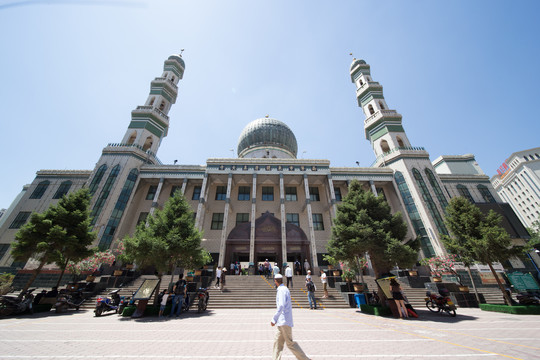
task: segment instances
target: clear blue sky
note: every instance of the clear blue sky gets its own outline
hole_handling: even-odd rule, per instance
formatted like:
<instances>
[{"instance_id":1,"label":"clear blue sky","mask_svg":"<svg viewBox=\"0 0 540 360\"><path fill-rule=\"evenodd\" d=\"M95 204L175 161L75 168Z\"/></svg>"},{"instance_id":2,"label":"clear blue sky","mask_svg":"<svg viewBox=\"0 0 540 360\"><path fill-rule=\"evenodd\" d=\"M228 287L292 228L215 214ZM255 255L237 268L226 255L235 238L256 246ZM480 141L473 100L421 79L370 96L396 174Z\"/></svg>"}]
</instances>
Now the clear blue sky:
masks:
<instances>
[{"instance_id":1,"label":"clear blue sky","mask_svg":"<svg viewBox=\"0 0 540 360\"><path fill-rule=\"evenodd\" d=\"M172 107L169 133L157 154L163 163L204 164L207 158L236 156L237 139L247 123L267 114L288 124L297 137L299 157L330 160L333 166L370 166L375 156L363 132L364 114L355 101L355 88L349 78L350 52L371 64L372 78L383 85L386 103L403 115L403 125L413 146L424 146L433 160L439 156L473 153L486 175L493 176L501 163L514 152L539 146L540 121L536 107L540 98L540 38L540 1L499 1L495 0L455 1L357 1L224 1L141 1L137 0L33 1L0 0L0 76L1 132L3 145L0 206L7 208L24 184L30 183L39 169L93 169L103 147L112 142L120 142L130 121L130 111L146 101L151 80L161 74L164 59L184 48L185 76L180 83L177 103Z\"/></svg>"}]
</instances>

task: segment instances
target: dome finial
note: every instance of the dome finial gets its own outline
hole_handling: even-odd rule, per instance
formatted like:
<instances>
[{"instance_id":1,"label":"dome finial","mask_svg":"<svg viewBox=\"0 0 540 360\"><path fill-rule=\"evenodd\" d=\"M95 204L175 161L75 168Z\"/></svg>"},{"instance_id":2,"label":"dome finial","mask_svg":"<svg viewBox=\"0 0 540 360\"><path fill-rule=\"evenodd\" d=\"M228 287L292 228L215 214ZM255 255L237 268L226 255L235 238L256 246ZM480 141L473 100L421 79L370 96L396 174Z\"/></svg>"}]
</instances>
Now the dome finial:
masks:
<instances>
[{"instance_id":1,"label":"dome finial","mask_svg":"<svg viewBox=\"0 0 540 360\"><path fill-rule=\"evenodd\" d=\"M183 50L182 48L179 54L181 57L183 52L184 52L184 48Z\"/></svg>"},{"instance_id":2,"label":"dome finial","mask_svg":"<svg viewBox=\"0 0 540 360\"><path fill-rule=\"evenodd\" d=\"M268 113L266 116L265 114L265 118L269 118L269 117Z\"/></svg>"}]
</instances>

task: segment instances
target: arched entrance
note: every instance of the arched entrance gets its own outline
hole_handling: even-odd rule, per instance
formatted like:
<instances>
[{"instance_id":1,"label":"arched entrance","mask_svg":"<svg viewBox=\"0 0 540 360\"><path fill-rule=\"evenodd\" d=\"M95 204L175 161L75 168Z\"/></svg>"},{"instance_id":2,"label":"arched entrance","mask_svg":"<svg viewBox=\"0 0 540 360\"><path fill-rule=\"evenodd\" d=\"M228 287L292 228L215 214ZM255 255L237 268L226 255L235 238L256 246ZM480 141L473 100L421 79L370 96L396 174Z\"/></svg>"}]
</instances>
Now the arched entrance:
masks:
<instances>
[{"instance_id":1,"label":"arched entrance","mask_svg":"<svg viewBox=\"0 0 540 360\"><path fill-rule=\"evenodd\" d=\"M301 262L303 258L309 258L309 242L305 233L300 227L290 223L286 223L286 246L287 255L285 259L282 253L281 221L268 212L255 220L255 224L254 259L252 260L256 266L259 262L263 262L267 259L271 262L278 263L280 267L285 262L292 263L298 258ZM226 244L224 263L228 264L232 262L241 262L250 261L249 257L250 247L251 222L239 224L230 232Z\"/></svg>"}]
</instances>

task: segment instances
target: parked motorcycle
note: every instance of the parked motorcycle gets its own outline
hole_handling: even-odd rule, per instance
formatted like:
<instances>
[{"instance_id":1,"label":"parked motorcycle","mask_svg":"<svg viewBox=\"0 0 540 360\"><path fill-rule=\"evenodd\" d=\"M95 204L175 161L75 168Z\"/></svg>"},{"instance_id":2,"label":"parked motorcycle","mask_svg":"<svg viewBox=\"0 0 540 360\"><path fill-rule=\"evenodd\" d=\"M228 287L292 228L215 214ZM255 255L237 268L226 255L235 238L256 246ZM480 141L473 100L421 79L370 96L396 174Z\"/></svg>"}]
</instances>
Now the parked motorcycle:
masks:
<instances>
[{"instance_id":1,"label":"parked motorcycle","mask_svg":"<svg viewBox=\"0 0 540 360\"><path fill-rule=\"evenodd\" d=\"M28 311L33 315L33 307L32 307L34 296L32 293L35 289L28 289L20 296L14 296L2 295L0 299L0 316L6 316L24 313L24 312Z\"/></svg>"},{"instance_id":2,"label":"parked motorcycle","mask_svg":"<svg viewBox=\"0 0 540 360\"><path fill-rule=\"evenodd\" d=\"M62 291L58 297L56 303L54 304L55 312L60 313L66 312L70 308L75 308L77 312L80 307L86 299L84 298L83 293L83 288L73 292Z\"/></svg>"},{"instance_id":3,"label":"parked motorcycle","mask_svg":"<svg viewBox=\"0 0 540 360\"><path fill-rule=\"evenodd\" d=\"M429 291L425 292L427 297L425 299L426 303L426 307L432 312L440 312L441 310L447 312L450 316L455 317L456 315L456 307L454 303L450 299L448 290L444 289L440 289L439 292L440 295L436 294L433 294Z\"/></svg>"},{"instance_id":4,"label":"parked motorcycle","mask_svg":"<svg viewBox=\"0 0 540 360\"><path fill-rule=\"evenodd\" d=\"M96 304L96 307L94 311L96 317L101 316L103 312L113 311L118 312L119 307L121 299L118 293L120 290L120 288L109 293L111 296L111 298L105 297L98 297Z\"/></svg>"},{"instance_id":5,"label":"parked motorcycle","mask_svg":"<svg viewBox=\"0 0 540 360\"><path fill-rule=\"evenodd\" d=\"M207 290L207 288L199 288L196 294L196 296L198 300L198 313L204 312L207 308L207 306L209 298L209 294Z\"/></svg>"},{"instance_id":6,"label":"parked motorcycle","mask_svg":"<svg viewBox=\"0 0 540 360\"><path fill-rule=\"evenodd\" d=\"M136 292L132 292L132 296L124 296L120 298L120 302L118 308L118 314L122 314L125 307L134 305L134 301L133 297L135 293Z\"/></svg>"},{"instance_id":7,"label":"parked motorcycle","mask_svg":"<svg viewBox=\"0 0 540 360\"><path fill-rule=\"evenodd\" d=\"M540 305L540 294L537 292L522 292L516 296L520 305Z\"/></svg>"}]
</instances>

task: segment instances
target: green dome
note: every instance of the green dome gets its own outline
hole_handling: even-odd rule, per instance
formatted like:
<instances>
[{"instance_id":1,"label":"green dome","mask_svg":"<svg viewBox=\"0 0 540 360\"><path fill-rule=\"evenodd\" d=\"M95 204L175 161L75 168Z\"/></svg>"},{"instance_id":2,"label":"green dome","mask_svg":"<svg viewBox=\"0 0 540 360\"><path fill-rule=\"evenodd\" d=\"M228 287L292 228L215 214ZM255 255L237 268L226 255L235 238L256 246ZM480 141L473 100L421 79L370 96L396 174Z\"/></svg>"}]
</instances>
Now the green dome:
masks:
<instances>
[{"instance_id":1,"label":"green dome","mask_svg":"<svg viewBox=\"0 0 540 360\"><path fill-rule=\"evenodd\" d=\"M178 55L174 54L174 55L169 56L168 60L174 60L181 64L182 68L186 69L185 68L185 64L181 56L182 55Z\"/></svg>"},{"instance_id":2,"label":"green dome","mask_svg":"<svg viewBox=\"0 0 540 360\"><path fill-rule=\"evenodd\" d=\"M350 70L352 71L355 66L358 65L364 65L367 63L363 60L359 59L353 59L353 61L351 65Z\"/></svg>"},{"instance_id":3,"label":"green dome","mask_svg":"<svg viewBox=\"0 0 540 360\"><path fill-rule=\"evenodd\" d=\"M247 153L255 150L268 148L279 149L289 154L290 157L296 158L297 152L297 142L294 134L286 124L278 120L269 118L261 118L251 122L245 127L240 136L237 150L239 157L244 157Z\"/></svg>"}]
</instances>

